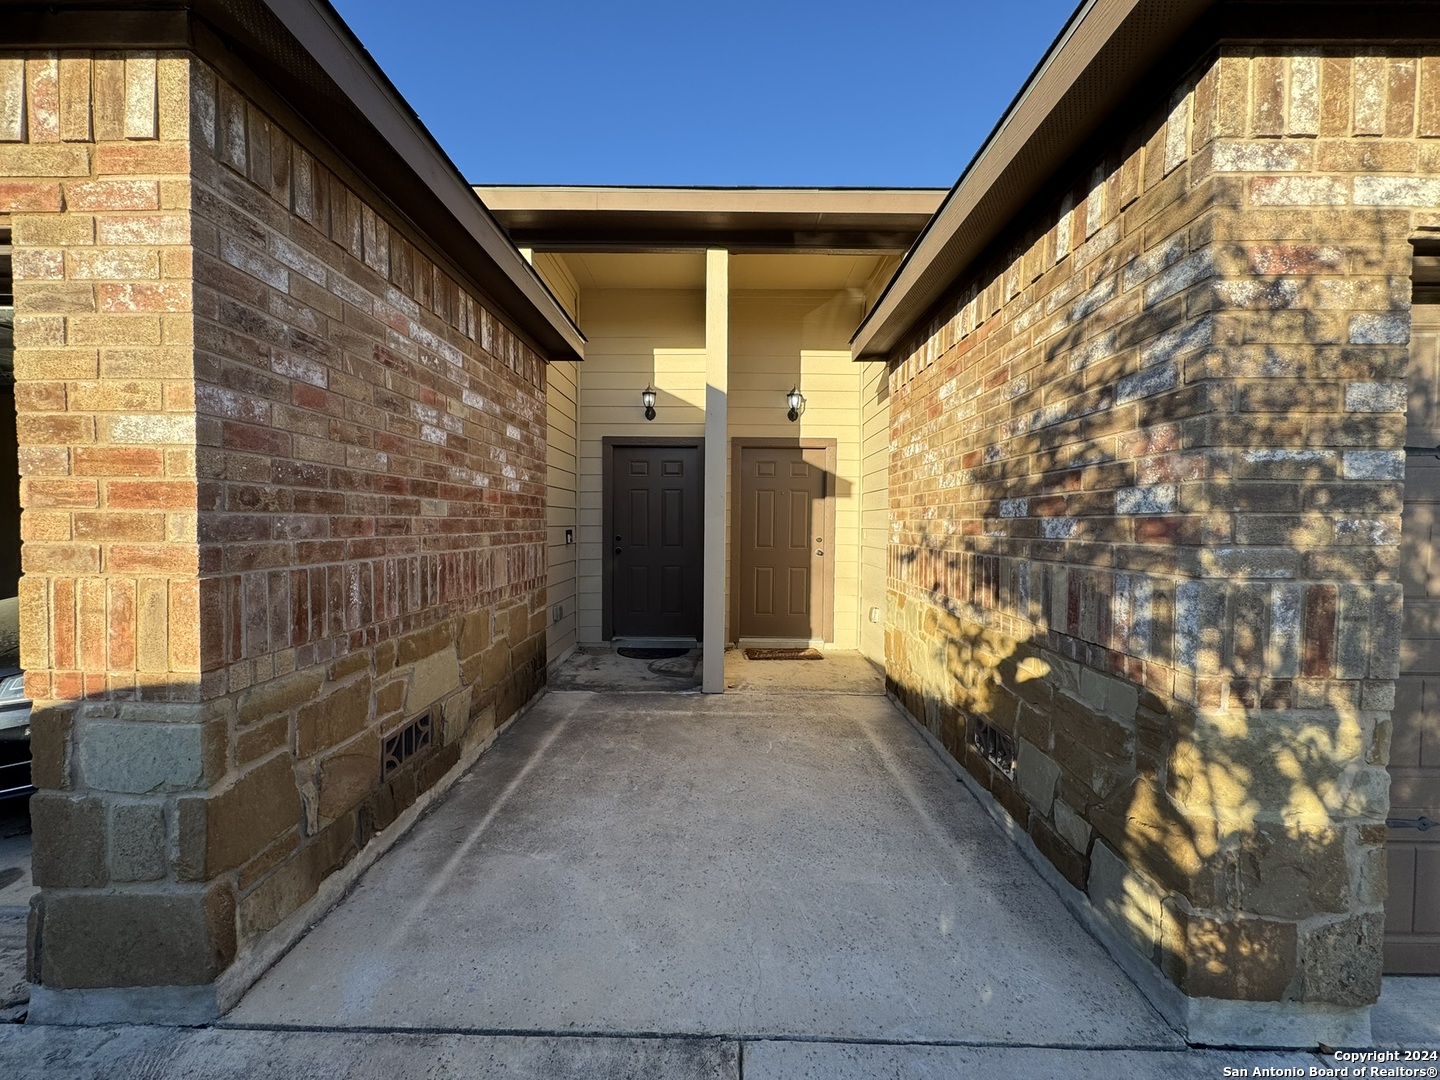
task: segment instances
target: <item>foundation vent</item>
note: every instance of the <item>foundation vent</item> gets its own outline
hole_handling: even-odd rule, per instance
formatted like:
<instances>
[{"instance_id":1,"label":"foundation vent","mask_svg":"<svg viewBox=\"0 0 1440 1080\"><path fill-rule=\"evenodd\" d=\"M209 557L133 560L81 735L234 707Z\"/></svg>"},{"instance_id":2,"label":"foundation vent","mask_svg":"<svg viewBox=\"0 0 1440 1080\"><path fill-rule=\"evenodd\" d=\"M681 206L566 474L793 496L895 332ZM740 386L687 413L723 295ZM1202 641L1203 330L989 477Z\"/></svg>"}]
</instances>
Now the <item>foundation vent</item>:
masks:
<instances>
[{"instance_id":1,"label":"foundation vent","mask_svg":"<svg viewBox=\"0 0 1440 1080\"><path fill-rule=\"evenodd\" d=\"M381 780L383 781L393 774L401 765L420 751L430 746L432 742L435 723L435 709L430 709L413 719L383 740L381 751Z\"/></svg>"},{"instance_id":2,"label":"foundation vent","mask_svg":"<svg viewBox=\"0 0 1440 1080\"><path fill-rule=\"evenodd\" d=\"M1016 757L1014 740L1008 735L984 721L972 718L971 723L973 734L972 740L979 753L992 765L1012 780L1014 779Z\"/></svg>"}]
</instances>

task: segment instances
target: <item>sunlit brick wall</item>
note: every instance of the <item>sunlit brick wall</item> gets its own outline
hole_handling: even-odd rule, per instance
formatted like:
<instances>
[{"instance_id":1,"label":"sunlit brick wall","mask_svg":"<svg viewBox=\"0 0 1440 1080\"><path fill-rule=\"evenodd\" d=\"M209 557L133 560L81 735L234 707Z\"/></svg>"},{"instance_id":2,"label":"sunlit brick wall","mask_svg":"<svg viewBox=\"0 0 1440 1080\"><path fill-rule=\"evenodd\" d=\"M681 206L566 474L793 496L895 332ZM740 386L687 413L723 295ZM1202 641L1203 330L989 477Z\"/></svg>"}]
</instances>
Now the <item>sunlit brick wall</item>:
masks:
<instances>
[{"instance_id":1,"label":"sunlit brick wall","mask_svg":"<svg viewBox=\"0 0 1440 1080\"><path fill-rule=\"evenodd\" d=\"M1227 49L1181 84L1147 125L1078 170L1073 188L1039 220L1016 223L1003 252L892 359L888 663L892 689L988 787L1066 878L1184 993L1197 997L1360 1005L1377 997L1383 929L1386 760L1400 625L1398 566L1412 238L1440 224L1440 57ZM981 753L986 724L1013 740L1014 776Z\"/></svg>"}]
</instances>

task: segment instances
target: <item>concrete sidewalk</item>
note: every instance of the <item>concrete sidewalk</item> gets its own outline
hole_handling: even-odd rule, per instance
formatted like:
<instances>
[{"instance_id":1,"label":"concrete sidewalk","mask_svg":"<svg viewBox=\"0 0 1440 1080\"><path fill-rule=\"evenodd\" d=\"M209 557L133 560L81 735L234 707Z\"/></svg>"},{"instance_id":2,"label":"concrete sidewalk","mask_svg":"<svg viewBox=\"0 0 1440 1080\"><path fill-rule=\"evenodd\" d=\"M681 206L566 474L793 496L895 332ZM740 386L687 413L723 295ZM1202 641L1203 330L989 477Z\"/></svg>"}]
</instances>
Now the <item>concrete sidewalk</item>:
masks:
<instances>
[{"instance_id":1,"label":"concrete sidewalk","mask_svg":"<svg viewBox=\"0 0 1440 1080\"><path fill-rule=\"evenodd\" d=\"M507 1036L443 1033L383 1033L153 1028L28 1028L0 1026L0 1072L9 1080L108 1080L140 1076L148 1080L595 1080L954 1080L958 1077L982 1077L986 1080L1217 1080L1229 1069L1287 1068L1308 1076L1310 1067L1335 1067L1339 1062L1313 1054L1255 1052L1104 1049L1082 1050L733 1040L712 1038L617 1038Z\"/></svg>"},{"instance_id":2,"label":"concrete sidewalk","mask_svg":"<svg viewBox=\"0 0 1440 1080\"><path fill-rule=\"evenodd\" d=\"M713 1036L1048 1047L1179 1048L1182 1044L892 705L882 697L551 693L517 724L437 808L223 1020L233 1025L500 1033Z\"/></svg>"}]
</instances>

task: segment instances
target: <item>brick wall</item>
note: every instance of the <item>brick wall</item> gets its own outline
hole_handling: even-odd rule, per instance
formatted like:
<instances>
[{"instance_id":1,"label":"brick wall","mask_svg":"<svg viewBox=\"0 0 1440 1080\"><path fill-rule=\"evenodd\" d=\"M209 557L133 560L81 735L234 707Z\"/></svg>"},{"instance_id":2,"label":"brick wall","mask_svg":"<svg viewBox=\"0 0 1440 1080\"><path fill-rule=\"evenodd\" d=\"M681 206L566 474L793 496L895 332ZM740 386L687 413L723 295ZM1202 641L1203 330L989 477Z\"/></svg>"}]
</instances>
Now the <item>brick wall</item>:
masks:
<instances>
[{"instance_id":1,"label":"brick wall","mask_svg":"<svg viewBox=\"0 0 1440 1080\"><path fill-rule=\"evenodd\" d=\"M892 360L888 665L892 689L948 746L1117 931L1188 996L1343 1006L1371 1003L1379 991L1389 716L1398 666L1401 593L1397 578L1412 238L1440 224L1440 56L1226 48L1187 77L1149 122L1076 171L1074 185L1037 220L1018 222L1001 249Z\"/></svg>"},{"instance_id":2,"label":"brick wall","mask_svg":"<svg viewBox=\"0 0 1440 1080\"><path fill-rule=\"evenodd\" d=\"M245 71L218 71L189 55L99 55L0 59L0 63L0 211L9 212L15 235L17 401L24 486L23 660L36 710L37 979L50 987L203 983L309 899L318 887L535 693L543 677L545 616L544 365L385 202ZM433 743L381 782L381 741L407 721L434 710ZM21 126L7 126L19 94Z\"/></svg>"}]
</instances>

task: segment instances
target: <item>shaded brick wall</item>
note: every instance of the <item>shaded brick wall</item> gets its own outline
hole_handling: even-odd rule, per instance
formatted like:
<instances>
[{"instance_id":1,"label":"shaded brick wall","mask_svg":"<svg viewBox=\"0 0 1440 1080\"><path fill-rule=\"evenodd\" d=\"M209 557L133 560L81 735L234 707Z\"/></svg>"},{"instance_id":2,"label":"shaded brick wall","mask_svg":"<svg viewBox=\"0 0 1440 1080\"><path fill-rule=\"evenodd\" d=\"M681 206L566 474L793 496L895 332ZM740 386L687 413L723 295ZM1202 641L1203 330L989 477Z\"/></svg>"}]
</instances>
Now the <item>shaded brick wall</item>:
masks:
<instances>
[{"instance_id":1,"label":"shaded brick wall","mask_svg":"<svg viewBox=\"0 0 1440 1080\"><path fill-rule=\"evenodd\" d=\"M1373 1002L1379 988L1389 717L1398 665L1401 593L1397 579L1412 239L1440 222L1440 57L1227 49L1188 77L1150 122L1078 172L1073 188L1036 221L1018 222L1003 251L892 359L888 668L892 691L945 742L1113 926L1190 996L1351 1005Z\"/></svg>"},{"instance_id":2,"label":"shaded brick wall","mask_svg":"<svg viewBox=\"0 0 1440 1080\"><path fill-rule=\"evenodd\" d=\"M231 755L221 797L239 807L285 802L291 810L262 820L216 810L214 793L192 805L180 805L181 857L203 879L236 870L241 940L270 928L312 893L327 871L347 858L535 693L543 680L545 629L545 371L543 361L458 283L419 238L398 229L360 179L322 156L283 119L255 104L255 95L204 69L197 71L193 209L203 680L228 710ZM381 739L404 721L436 707L436 749L380 786Z\"/></svg>"},{"instance_id":3,"label":"shaded brick wall","mask_svg":"<svg viewBox=\"0 0 1440 1080\"><path fill-rule=\"evenodd\" d=\"M21 136L0 144L0 198L16 233L17 373L25 536L21 642L36 713L37 978L51 988L205 982L285 917L539 689L545 655L544 363L449 272L439 254L280 103L239 69L222 75L192 56L123 55L0 58L0 106L19 88L25 104ZM381 782L381 740L409 719L434 710L433 743Z\"/></svg>"}]
</instances>

